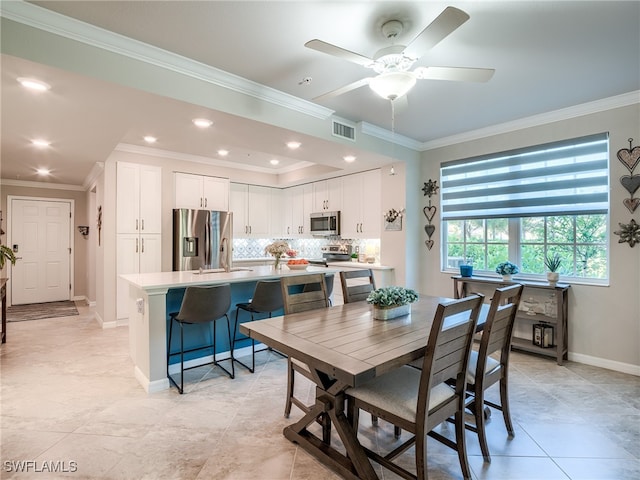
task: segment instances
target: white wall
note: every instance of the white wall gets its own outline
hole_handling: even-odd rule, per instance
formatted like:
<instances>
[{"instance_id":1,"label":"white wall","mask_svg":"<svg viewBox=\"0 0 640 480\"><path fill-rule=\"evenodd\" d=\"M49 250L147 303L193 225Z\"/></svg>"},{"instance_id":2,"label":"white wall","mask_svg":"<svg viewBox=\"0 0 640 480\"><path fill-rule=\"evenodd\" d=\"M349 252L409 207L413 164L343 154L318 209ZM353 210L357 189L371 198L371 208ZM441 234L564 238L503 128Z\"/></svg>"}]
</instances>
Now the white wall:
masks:
<instances>
[{"instance_id":1,"label":"white wall","mask_svg":"<svg viewBox=\"0 0 640 480\"><path fill-rule=\"evenodd\" d=\"M606 286L593 286L573 284L569 294L569 359L635 374L640 375L640 253L640 245L631 248L628 243L618 243L619 237L612 232L618 229L618 223L640 222L640 208L631 214L621 201L630 195L620 184L619 178L630 173L617 158L616 153L622 148L629 148L628 138L634 138L634 146L640 144L640 104L635 104L564 120L426 151L422 157L422 176L425 182L430 178L439 179L439 167L441 162L603 132L610 132L610 284ZM451 296L453 291L451 273L442 273L440 267L440 214L439 210L434 222L438 228L433 238L437 242L430 252L423 247L420 262L424 266L420 280L420 291L430 294ZM422 212L413 211L411 216L423 224ZM439 198L435 203L439 206ZM635 174L640 174L637 168Z\"/></svg>"}]
</instances>

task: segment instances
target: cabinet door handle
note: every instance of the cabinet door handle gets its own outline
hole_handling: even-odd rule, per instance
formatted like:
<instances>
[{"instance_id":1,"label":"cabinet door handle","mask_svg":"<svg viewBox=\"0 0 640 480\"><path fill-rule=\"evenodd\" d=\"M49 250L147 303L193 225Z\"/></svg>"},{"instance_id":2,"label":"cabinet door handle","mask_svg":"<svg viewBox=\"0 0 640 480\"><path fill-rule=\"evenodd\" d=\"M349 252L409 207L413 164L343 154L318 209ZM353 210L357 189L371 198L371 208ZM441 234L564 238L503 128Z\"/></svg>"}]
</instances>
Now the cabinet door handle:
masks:
<instances>
[{"instance_id":1,"label":"cabinet door handle","mask_svg":"<svg viewBox=\"0 0 640 480\"><path fill-rule=\"evenodd\" d=\"M205 196L204 202L204 206L207 207L208 200Z\"/></svg>"},{"instance_id":2,"label":"cabinet door handle","mask_svg":"<svg viewBox=\"0 0 640 480\"><path fill-rule=\"evenodd\" d=\"M200 201L200 206L202 209L203 205L203 199L201 196Z\"/></svg>"},{"instance_id":3,"label":"cabinet door handle","mask_svg":"<svg viewBox=\"0 0 640 480\"><path fill-rule=\"evenodd\" d=\"M139 227L139 221L140 220L136 219L136 223L135 230L137 231Z\"/></svg>"},{"instance_id":4,"label":"cabinet door handle","mask_svg":"<svg viewBox=\"0 0 640 480\"><path fill-rule=\"evenodd\" d=\"M144 238L142 238L141 241L141 253L144 253Z\"/></svg>"},{"instance_id":5,"label":"cabinet door handle","mask_svg":"<svg viewBox=\"0 0 640 480\"><path fill-rule=\"evenodd\" d=\"M144 219L142 219L141 222L141 230L144 230L145 229L144 224Z\"/></svg>"},{"instance_id":6,"label":"cabinet door handle","mask_svg":"<svg viewBox=\"0 0 640 480\"><path fill-rule=\"evenodd\" d=\"M135 253L138 253L139 251L139 239L136 239L136 242Z\"/></svg>"},{"instance_id":7,"label":"cabinet door handle","mask_svg":"<svg viewBox=\"0 0 640 480\"><path fill-rule=\"evenodd\" d=\"M251 226L247 227L249 228L249 234L253 233L252 232L252 227Z\"/></svg>"}]
</instances>

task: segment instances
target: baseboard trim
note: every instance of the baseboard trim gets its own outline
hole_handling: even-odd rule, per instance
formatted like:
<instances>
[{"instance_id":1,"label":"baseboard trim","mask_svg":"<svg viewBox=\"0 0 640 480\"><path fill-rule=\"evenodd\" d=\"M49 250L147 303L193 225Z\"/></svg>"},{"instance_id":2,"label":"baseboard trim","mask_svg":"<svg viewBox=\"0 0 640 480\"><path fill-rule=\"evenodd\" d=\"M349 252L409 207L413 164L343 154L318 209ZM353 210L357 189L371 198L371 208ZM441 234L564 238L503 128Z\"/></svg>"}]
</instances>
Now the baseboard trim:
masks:
<instances>
[{"instance_id":1,"label":"baseboard trim","mask_svg":"<svg viewBox=\"0 0 640 480\"><path fill-rule=\"evenodd\" d=\"M640 365L635 365L591 356L582 354L573 353L569 352L568 357L569 360L584 364L616 371L637 376L640 376Z\"/></svg>"},{"instance_id":2,"label":"baseboard trim","mask_svg":"<svg viewBox=\"0 0 640 480\"><path fill-rule=\"evenodd\" d=\"M136 366L134 369L134 375L135 377L145 390L148 393L154 393L169 389L169 382L168 378L166 378L154 381L150 381L142 371Z\"/></svg>"}]
</instances>

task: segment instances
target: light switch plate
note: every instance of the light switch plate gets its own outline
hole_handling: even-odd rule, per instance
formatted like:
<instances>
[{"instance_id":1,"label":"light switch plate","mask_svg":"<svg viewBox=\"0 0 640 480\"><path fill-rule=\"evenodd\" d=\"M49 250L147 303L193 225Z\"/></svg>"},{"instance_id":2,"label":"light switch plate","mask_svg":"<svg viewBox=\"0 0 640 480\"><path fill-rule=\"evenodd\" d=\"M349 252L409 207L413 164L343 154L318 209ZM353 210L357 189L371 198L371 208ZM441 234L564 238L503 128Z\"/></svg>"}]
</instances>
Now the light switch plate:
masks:
<instances>
[{"instance_id":1,"label":"light switch plate","mask_svg":"<svg viewBox=\"0 0 640 480\"><path fill-rule=\"evenodd\" d=\"M144 314L144 300L141 298L137 298L136 301L137 312L140 314Z\"/></svg>"}]
</instances>

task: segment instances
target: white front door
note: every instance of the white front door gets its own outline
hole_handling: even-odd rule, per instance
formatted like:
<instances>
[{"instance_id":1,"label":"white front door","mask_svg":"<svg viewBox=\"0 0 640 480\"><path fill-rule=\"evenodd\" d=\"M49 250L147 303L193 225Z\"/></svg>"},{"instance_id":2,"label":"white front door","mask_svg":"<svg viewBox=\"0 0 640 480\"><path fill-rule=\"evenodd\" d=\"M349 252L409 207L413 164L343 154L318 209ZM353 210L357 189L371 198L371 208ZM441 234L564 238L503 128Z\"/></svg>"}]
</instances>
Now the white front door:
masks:
<instances>
[{"instance_id":1,"label":"white front door","mask_svg":"<svg viewBox=\"0 0 640 480\"><path fill-rule=\"evenodd\" d=\"M71 205L69 201L11 199L11 245L14 249L17 260L11 271L12 292L11 301L12 305L70 300L70 220Z\"/></svg>"}]
</instances>

